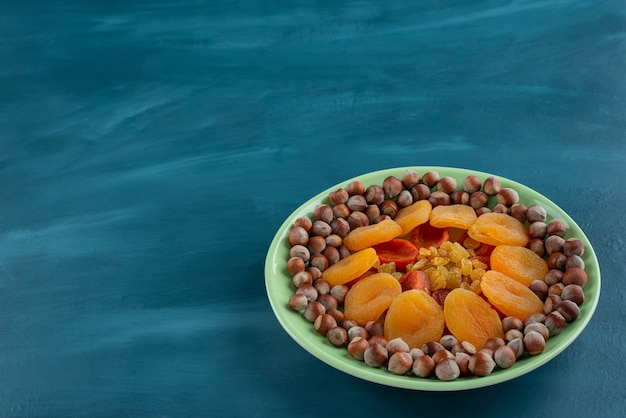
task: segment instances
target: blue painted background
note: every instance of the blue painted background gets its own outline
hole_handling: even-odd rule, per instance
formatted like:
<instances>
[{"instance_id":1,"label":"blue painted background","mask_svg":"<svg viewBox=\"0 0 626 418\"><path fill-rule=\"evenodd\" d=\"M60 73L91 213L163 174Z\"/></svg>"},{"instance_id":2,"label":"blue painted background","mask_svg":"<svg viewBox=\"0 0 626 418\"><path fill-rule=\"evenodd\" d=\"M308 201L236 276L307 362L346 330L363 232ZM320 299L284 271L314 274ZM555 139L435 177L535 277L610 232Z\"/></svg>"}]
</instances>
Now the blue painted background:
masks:
<instances>
[{"instance_id":1,"label":"blue painted background","mask_svg":"<svg viewBox=\"0 0 626 418\"><path fill-rule=\"evenodd\" d=\"M313 417L331 412L337 416L401 416L475 411L486 416L537 417L626 416L622 391L625 303L623 275L626 139L626 9L625 1L281 1L103 1L3 2L0 11L0 413L4 416L116 416ZM314 359L289 338L275 319L265 295L263 269L265 253L281 222L306 199L343 180L372 170L407 165L456 166L490 172L522 182L552 199L578 222L596 248L603 275L603 294L594 319L576 342L549 364L514 381L481 390L449 394L413 392L380 386L345 375Z\"/></svg>"}]
</instances>

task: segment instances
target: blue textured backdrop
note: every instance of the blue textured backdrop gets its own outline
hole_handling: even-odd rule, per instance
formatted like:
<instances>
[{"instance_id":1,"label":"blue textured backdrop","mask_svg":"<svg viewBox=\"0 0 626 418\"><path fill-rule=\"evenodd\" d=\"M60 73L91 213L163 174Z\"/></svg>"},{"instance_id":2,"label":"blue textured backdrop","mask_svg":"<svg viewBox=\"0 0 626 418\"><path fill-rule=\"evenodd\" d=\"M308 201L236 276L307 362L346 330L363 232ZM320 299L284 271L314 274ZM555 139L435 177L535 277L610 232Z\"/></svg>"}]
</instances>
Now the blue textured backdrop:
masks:
<instances>
[{"instance_id":1,"label":"blue textured backdrop","mask_svg":"<svg viewBox=\"0 0 626 418\"><path fill-rule=\"evenodd\" d=\"M0 413L5 416L239 416L402 415L476 412L486 416L626 416L622 389L625 303L623 277L626 135L626 2L622 1L272 1L106 1L5 2L0 12ZM446 165L491 172L524 183L552 199L578 222L595 246L603 275L603 292L597 314L580 338L564 353L540 369L508 383L476 391L449 394L410 392L361 381L320 363L290 340L273 316L264 291L263 258L276 229L299 204L335 183L367 171L406 165Z\"/></svg>"}]
</instances>

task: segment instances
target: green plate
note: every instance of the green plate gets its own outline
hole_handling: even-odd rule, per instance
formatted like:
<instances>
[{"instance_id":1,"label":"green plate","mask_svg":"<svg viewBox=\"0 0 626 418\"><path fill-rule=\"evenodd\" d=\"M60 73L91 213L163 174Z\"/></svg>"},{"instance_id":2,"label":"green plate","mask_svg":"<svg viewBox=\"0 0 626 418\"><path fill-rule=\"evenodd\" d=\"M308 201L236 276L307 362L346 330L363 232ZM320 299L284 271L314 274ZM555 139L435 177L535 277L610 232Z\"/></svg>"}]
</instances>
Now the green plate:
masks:
<instances>
[{"instance_id":1,"label":"green plate","mask_svg":"<svg viewBox=\"0 0 626 418\"><path fill-rule=\"evenodd\" d=\"M496 369L487 377L461 377L454 381L440 381L435 378L426 379L410 375L402 376L396 375L383 368L373 368L350 357L346 349L334 347L322 336L315 331L313 324L305 319L302 314L291 310L288 306L288 301L295 291L286 268L290 247L287 237L295 219L302 216L311 216L315 206L322 203L328 203L327 197L330 192L345 186L354 179L360 180L367 186L373 184L381 185L386 177L392 175L400 178L407 169L412 169L421 174L431 170L439 172L440 176L450 176L456 179L459 186L465 176L472 174L483 180L491 174L458 168L417 166L394 168L368 173L340 183L320 193L303 204L286 219L277 232L270 245L265 264L265 282L267 294L273 310L278 320L287 333L302 347L311 354L329 365L350 375L369 381L394 387L426 391L454 391L471 389L493 385L510 380L530 372L547 363L568 347L583 331L591 319L599 300L601 284L599 265L594 251L586 235L569 215L546 197L517 182L497 176L503 187L510 187L516 190L520 197L520 202L527 206L538 204L545 208L549 219L555 218L563 221L568 229L566 237L577 237L585 243L585 251L583 258L589 281L585 287L585 301L581 306L580 316L574 321L568 324L562 332L547 341L545 351L537 356L524 356L508 369Z\"/></svg>"}]
</instances>

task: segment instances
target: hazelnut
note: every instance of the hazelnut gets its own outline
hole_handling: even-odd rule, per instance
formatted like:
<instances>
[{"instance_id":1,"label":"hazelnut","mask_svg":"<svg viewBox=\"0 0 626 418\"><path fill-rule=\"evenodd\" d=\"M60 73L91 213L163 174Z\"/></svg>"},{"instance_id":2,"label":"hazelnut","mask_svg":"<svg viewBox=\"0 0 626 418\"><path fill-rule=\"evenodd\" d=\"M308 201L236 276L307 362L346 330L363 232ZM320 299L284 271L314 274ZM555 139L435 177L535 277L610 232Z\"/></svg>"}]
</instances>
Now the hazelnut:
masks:
<instances>
[{"instance_id":1,"label":"hazelnut","mask_svg":"<svg viewBox=\"0 0 626 418\"><path fill-rule=\"evenodd\" d=\"M457 379L460 375L461 371L459 366L454 358L447 357L436 363L435 369L435 374L438 379L444 381L451 381Z\"/></svg>"},{"instance_id":2,"label":"hazelnut","mask_svg":"<svg viewBox=\"0 0 626 418\"><path fill-rule=\"evenodd\" d=\"M508 343L509 342L517 338L523 338L523 332L517 329L509 329L505 334L505 339Z\"/></svg>"},{"instance_id":3,"label":"hazelnut","mask_svg":"<svg viewBox=\"0 0 626 418\"><path fill-rule=\"evenodd\" d=\"M327 312L331 310L332 309L338 309L339 304L338 303L337 299L333 296L329 294L320 294L317 299L317 301L321 303L324 307L326 311Z\"/></svg>"},{"instance_id":4,"label":"hazelnut","mask_svg":"<svg viewBox=\"0 0 626 418\"><path fill-rule=\"evenodd\" d=\"M446 349L450 351L451 351L454 346L459 343L458 339L451 334L447 334L445 335L444 335L440 338L439 343Z\"/></svg>"},{"instance_id":5,"label":"hazelnut","mask_svg":"<svg viewBox=\"0 0 626 418\"><path fill-rule=\"evenodd\" d=\"M486 193L481 191L478 191L471 194L470 195L469 203L471 207L475 209L475 210L485 206L487 205L489 201L489 197Z\"/></svg>"},{"instance_id":6,"label":"hazelnut","mask_svg":"<svg viewBox=\"0 0 626 418\"><path fill-rule=\"evenodd\" d=\"M331 192L330 191L328 198L330 203L333 205L344 203L348 200L349 196L348 192L343 188L340 188L336 190Z\"/></svg>"},{"instance_id":7,"label":"hazelnut","mask_svg":"<svg viewBox=\"0 0 626 418\"><path fill-rule=\"evenodd\" d=\"M291 309L295 311L299 311L304 310L307 306L308 304L308 300L305 295L301 294L293 294L289 300L288 304Z\"/></svg>"},{"instance_id":8,"label":"hazelnut","mask_svg":"<svg viewBox=\"0 0 626 418\"><path fill-rule=\"evenodd\" d=\"M450 203L450 196L446 193L442 191L433 191L428 198L434 208L435 207L441 205L449 205Z\"/></svg>"},{"instance_id":9,"label":"hazelnut","mask_svg":"<svg viewBox=\"0 0 626 418\"><path fill-rule=\"evenodd\" d=\"M498 347L503 346L506 344L506 343L503 338L497 337L490 337L486 342L484 348L493 351L491 352L495 352Z\"/></svg>"},{"instance_id":10,"label":"hazelnut","mask_svg":"<svg viewBox=\"0 0 626 418\"><path fill-rule=\"evenodd\" d=\"M398 206L395 201L391 200L385 200L380 206L380 211L381 215L386 215L392 218L392 219L395 218L399 209Z\"/></svg>"},{"instance_id":11,"label":"hazelnut","mask_svg":"<svg viewBox=\"0 0 626 418\"><path fill-rule=\"evenodd\" d=\"M380 208L379 206L374 204L370 204L365 210L364 214L365 213L369 220L369 223L372 224L376 222L376 220L380 215Z\"/></svg>"},{"instance_id":12,"label":"hazelnut","mask_svg":"<svg viewBox=\"0 0 626 418\"><path fill-rule=\"evenodd\" d=\"M366 226L369 225L369 219L365 213L363 212L358 211L354 211L348 216L347 221L350 226L351 230L353 230L362 226Z\"/></svg>"},{"instance_id":13,"label":"hazelnut","mask_svg":"<svg viewBox=\"0 0 626 418\"><path fill-rule=\"evenodd\" d=\"M312 221L309 217L305 216L297 218L294 222L294 227L300 227L304 228L307 232L311 230L312 225Z\"/></svg>"},{"instance_id":14,"label":"hazelnut","mask_svg":"<svg viewBox=\"0 0 626 418\"><path fill-rule=\"evenodd\" d=\"M350 288L346 285L341 284L343 285L336 285L331 287L330 290L330 294L334 296L338 301L339 304L343 304L346 295L349 289Z\"/></svg>"},{"instance_id":15,"label":"hazelnut","mask_svg":"<svg viewBox=\"0 0 626 418\"><path fill-rule=\"evenodd\" d=\"M542 238L531 238L527 246L529 249L538 255L543 258L543 257L545 253L545 247L544 242Z\"/></svg>"},{"instance_id":16,"label":"hazelnut","mask_svg":"<svg viewBox=\"0 0 626 418\"><path fill-rule=\"evenodd\" d=\"M474 210L475 211L477 216L480 216L486 213L491 213L492 211L491 209L486 206L484 206Z\"/></svg>"},{"instance_id":17,"label":"hazelnut","mask_svg":"<svg viewBox=\"0 0 626 418\"><path fill-rule=\"evenodd\" d=\"M524 204L516 203L511 206L509 210L509 214L513 217L519 220L520 222L525 223L526 221L526 217L525 215L527 208Z\"/></svg>"},{"instance_id":18,"label":"hazelnut","mask_svg":"<svg viewBox=\"0 0 626 418\"><path fill-rule=\"evenodd\" d=\"M411 192L414 201L424 200L428 198L430 195L430 190L428 186L424 184L420 183L411 188Z\"/></svg>"},{"instance_id":19,"label":"hazelnut","mask_svg":"<svg viewBox=\"0 0 626 418\"><path fill-rule=\"evenodd\" d=\"M382 188L383 188L385 196L390 199L395 198L403 189L403 185L401 180L393 176L389 176L383 180Z\"/></svg>"},{"instance_id":20,"label":"hazelnut","mask_svg":"<svg viewBox=\"0 0 626 418\"><path fill-rule=\"evenodd\" d=\"M375 185L370 185L366 190L364 196L367 203L373 205L378 205L384 201L385 195L384 191L381 186Z\"/></svg>"},{"instance_id":21,"label":"hazelnut","mask_svg":"<svg viewBox=\"0 0 626 418\"><path fill-rule=\"evenodd\" d=\"M336 235L343 239L347 234L351 231L349 222L344 218L335 218L330 223L332 234Z\"/></svg>"},{"instance_id":22,"label":"hazelnut","mask_svg":"<svg viewBox=\"0 0 626 418\"><path fill-rule=\"evenodd\" d=\"M375 344L381 345L382 346L386 348L388 341L383 335L371 335L372 333L370 332L370 337L368 340L370 344L370 345Z\"/></svg>"},{"instance_id":23,"label":"hazelnut","mask_svg":"<svg viewBox=\"0 0 626 418\"><path fill-rule=\"evenodd\" d=\"M445 349L442 349L432 354L433 361L437 364L441 361L446 358L454 359L454 354L453 354L449 351Z\"/></svg>"},{"instance_id":24,"label":"hazelnut","mask_svg":"<svg viewBox=\"0 0 626 418\"><path fill-rule=\"evenodd\" d=\"M459 352L455 354L455 360L460 370L460 375L462 376L466 376L470 374L469 367L469 361L471 357L471 355L467 353L463 352Z\"/></svg>"},{"instance_id":25,"label":"hazelnut","mask_svg":"<svg viewBox=\"0 0 626 418\"><path fill-rule=\"evenodd\" d=\"M304 311L303 315L309 322L314 322L316 318L320 315L325 313L325 309L323 305L317 301L309 302Z\"/></svg>"},{"instance_id":26,"label":"hazelnut","mask_svg":"<svg viewBox=\"0 0 626 418\"><path fill-rule=\"evenodd\" d=\"M367 365L373 367L377 368L386 365L388 358L388 354L387 349L379 344L374 343L373 345L371 342L364 352L364 360Z\"/></svg>"},{"instance_id":27,"label":"hazelnut","mask_svg":"<svg viewBox=\"0 0 626 418\"><path fill-rule=\"evenodd\" d=\"M549 286L562 281L563 273L561 270L556 269L552 269L548 271L544 277L544 282Z\"/></svg>"},{"instance_id":28,"label":"hazelnut","mask_svg":"<svg viewBox=\"0 0 626 418\"><path fill-rule=\"evenodd\" d=\"M319 269L315 267L311 266L307 267L305 271L307 271L310 275L311 273L312 281L315 283L321 279L322 273ZM318 292L320 291L318 288Z\"/></svg>"},{"instance_id":29,"label":"hazelnut","mask_svg":"<svg viewBox=\"0 0 626 418\"><path fill-rule=\"evenodd\" d=\"M329 267L329 262L325 255L321 254L313 254L311 257L309 262L312 266L316 267L322 271L327 270L325 269Z\"/></svg>"},{"instance_id":30,"label":"hazelnut","mask_svg":"<svg viewBox=\"0 0 626 418\"><path fill-rule=\"evenodd\" d=\"M463 190L456 190L450 194L450 197L451 203L455 204L459 204L468 205L469 203L469 193Z\"/></svg>"},{"instance_id":31,"label":"hazelnut","mask_svg":"<svg viewBox=\"0 0 626 418\"><path fill-rule=\"evenodd\" d=\"M547 327L544 323L535 322L526 326L524 331L524 335L526 335L531 332L539 332L546 342L549 339L550 333L549 329Z\"/></svg>"},{"instance_id":32,"label":"hazelnut","mask_svg":"<svg viewBox=\"0 0 626 418\"><path fill-rule=\"evenodd\" d=\"M289 234L288 239L291 246L297 245L301 245L306 246L309 239L309 235L307 230L300 226L297 226L292 228Z\"/></svg>"},{"instance_id":33,"label":"hazelnut","mask_svg":"<svg viewBox=\"0 0 626 418\"><path fill-rule=\"evenodd\" d=\"M325 222L328 223L333 219L333 211L331 207L329 205L325 204L320 204L315 207L313 211L313 218L316 220L320 220Z\"/></svg>"},{"instance_id":34,"label":"hazelnut","mask_svg":"<svg viewBox=\"0 0 626 418\"><path fill-rule=\"evenodd\" d=\"M557 305L562 301L562 298L558 295L549 295L546 299L544 303L543 313L547 315L555 310Z\"/></svg>"},{"instance_id":35,"label":"hazelnut","mask_svg":"<svg viewBox=\"0 0 626 418\"><path fill-rule=\"evenodd\" d=\"M304 263L306 263L309 261L310 255L308 248L302 245L294 245L290 250L289 254L290 258L297 257L301 258Z\"/></svg>"},{"instance_id":36,"label":"hazelnut","mask_svg":"<svg viewBox=\"0 0 626 418\"><path fill-rule=\"evenodd\" d=\"M548 296L556 295L560 297L563 289L564 289L565 285L562 283L558 283L551 285L548 290Z\"/></svg>"},{"instance_id":37,"label":"hazelnut","mask_svg":"<svg viewBox=\"0 0 626 418\"><path fill-rule=\"evenodd\" d=\"M567 256L574 255L579 256L583 256L585 250L584 243L580 240L576 238L570 238L564 242L563 249L563 253Z\"/></svg>"},{"instance_id":38,"label":"hazelnut","mask_svg":"<svg viewBox=\"0 0 626 418\"><path fill-rule=\"evenodd\" d=\"M318 220L314 222L313 223L311 233L313 235L321 236L325 238L326 237L332 233L332 229L329 223L325 222L325 221Z\"/></svg>"},{"instance_id":39,"label":"hazelnut","mask_svg":"<svg viewBox=\"0 0 626 418\"><path fill-rule=\"evenodd\" d=\"M569 300L575 303L580 306L584 301L585 297L584 296L584 291L582 287L576 284L570 284L566 285L561 294L561 298L564 300Z\"/></svg>"},{"instance_id":40,"label":"hazelnut","mask_svg":"<svg viewBox=\"0 0 626 418\"><path fill-rule=\"evenodd\" d=\"M523 340L524 346L526 351L530 355L535 355L539 354L544 351L545 347L545 340L542 334L536 331L531 331L526 333Z\"/></svg>"},{"instance_id":41,"label":"hazelnut","mask_svg":"<svg viewBox=\"0 0 626 418\"><path fill-rule=\"evenodd\" d=\"M541 312L537 312L539 313L530 314L525 321L525 327L527 327L531 324L536 323L541 323L545 320L545 316L546 315Z\"/></svg>"},{"instance_id":42,"label":"hazelnut","mask_svg":"<svg viewBox=\"0 0 626 418\"><path fill-rule=\"evenodd\" d=\"M333 233L332 234L328 236L325 238L325 242L327 246L335 247L339 247L344 244L343 243L343 238L337 234ZM332 229L332 224L331 227Z\"/></svg>"},{"instance_id":43,"label":"hazelnut","mask_svg":"<svg viewBox=\"0 0 626 418\"><path fill-rule=\"evenodd\" d=\"M578 317L580 313L580 309L578 305L574 302L570 300L564 300L556 306L555 310L562 314L566 321L566 322L570 322L574 320Z\"/></svg>"},{"instance_id":44,"label":"hazelnut","mask_svg":"<svg viewBox=\"0 0 626 418\"><path fill-rule=\"evenodd\" d=\"M410 347L402 338L398 337L388 341L385 347L386 347L390 356L397 352L404 352L409 353L410 351Z\"/></svg>"},{"instance_id":45,"label":"hazelnut","mask_svg":"<svg viewBox=\"0 0 626 418\"><path fill-rule=\"evenodd\" d=\"M497 213L509 214L509 210L507 206L502 203L498 203L493 207L492 212Z\"/></svg>"},{"instance_id":46,"label":"hazelnut","mask_svg":"<svg viewBox=\"0 0 626 418\"><path fill-rule=\"evenodd\" d=\"M563 247L565 240L561 237L557 235L549 235L545 241L545 246L546 252L549 256L554 253L560 253L563 251Z\"/></svg>"},{"instance_id":47,"label":"hazelnut","mask_svg":"<svg viewBox=\"0 0 626 418\"><path fill-rule=\"evenodd\" d=\"M515 352L516 354L516 358L518 358L522 357L524 353L525 347L524 348L523 338L515 338L508 342L507 346L511 347Z\"/></svg>"},{"instance_id":48,"label":"hazelnut","mask_svg":"<svg viewBox=\"0 0 626 418\"><path fill-rule=\"evenodd\" d=\"M504 345L497 348L494 353L494 360L496 364L500 367L504 369L511 367L515 362L517 358L517 354L514 349L507 345Z\"/></svg>"},{"instance_id":49,"label":"hazelnut","mask_svg":"<svg viewBox=\"0 0 626 418\"><path fill-rule=\"evenodd\" d=\"M417 348L413 348L409 351L412 356L414 360L419 357L423 355L425 355L421 349Z\"/></svg>"},{"instance_id":50,"label":"hazelnut","mask_svg":"<svg viewBox=\"0 0 626 418\"><path fill-rule=\"evenodd\" d=\"M309 302L315 301L318 297L318 292L316 288L311 284L304 284L302 285L296 289L296 294L302 294L307 298ZM313 320L315 319L314 317Z\"/></svg>"},{"instance_id":51,"label":"hazelnut","mask_svg":"<svg viewBox=\"0 0 626 418\"><path fill-rule=\"evenodd\" d=\"M342 311L337 308L331 308L326 311L326 313L332 316L336 320L337 324L341 324L345 319L345 317L343 311Z\"/></svg>"},{"instance_id":52,"label":"hazelnut","mask_svg":"<svg viewBox=\"0 0 626 418\"><path fill-rule=\"evenodd\" d=\"M350 196L350 197L346 203L346 205L352 212L357 211L363 212L367 207L368 203L363 195L354 195L352 196Z\"/></svg>"},{"instance_id":53,"label":"hazelnut","mask_svg":"<svg viewBox=\"0 0 626 418\"><path fill-rule=\"evenodd\" d=\"M440 350L445 350L444 346L438 342L428 342L423 345L421 349L427 355L431 356L435 353Z\"/></svg>"},{"instance_id":54,"label":"hazelnut","mask_svg":"<svg viewBox=\"0 0 626 418\"><path fill-rule=\"evenodd\" d=\"M492 372L496 365L495 361L488 353L484 352L478 352L470 358L468 366L471 373L477 376L483 377L488 375Z\"/></svg>"},{"instance_id":55,"label":"hazelnut","mask_svg":"<svg viewBox=\"0 0 626 418\"><path fill-rule=\"evenodd\" d=\"M431 376L434 371L435 367L435 363L431 357L425 354L414 359L412 367L412 371L416 376L426 378Z\"/></svg>"},{"instance_id":56,"label":"hazelnut","mask_svg":"<svg viewBox=\"0 0 626 418\"><path fill-rule=\"evenodd\" d=\"M334 317L326 313L320 315L315 319L314 323L314 327L316 331L322 335L326 336L329 330L337 326L337 323Z\"/></svg>"},{"instance_id":57,"label":"hazelnut","mask_svg":"<svg viewBox=\"0 0 626 418\"><path fill-rule=\"evenodd\" d=\"M407 169L403 174L401 180L403 185L405 189L410 189L414 186L419 183L420 179L421 179L420 174L413 170Z\"/></svg>"},{"instance_id":58,"label":"hazelnut","mask_svg":"<svg viewBox=\"0 0 626 418\"><path fill-rule=\"evenodd\" d=\"M413 358L409 352L402 351L398 351L390 355L387 367L390 372L400 375L404 375L411 371L413 364Z\"/></svg>"},{"instance_id":59,"label":"hazelnut","mask_svg":"<svg viewBox=\"0 0 626 418\"><path fill-rule=\"evenodd\" d=\"M365 192L365 187L363 183L359 180L352 180L346 187L346 191L347 191L349 195L361 195Z\"/></svg>"},{"instance_id":60,"label":"hazelnut","mask_svg":"<svg viewBox=\"0 0 626 418\"><path fill-rule=\"evenodd\" d=\"M492 196L497 194L502 189L500 180L493 176L490 176L484 181L483 186L483 191L488 195Z\"/></svg>"},{"instance_id":61,"label":"hazelnut","mask_svg":"<svg viewBox=\"0 0 626 418\"><path fill-rule=\"evenodd\" d=\"M384 334L384 322L382 321L370 321L365 324L366 331L367 330L370 334L372 336L383 336Z\"/></svg>"},{"instance_id":62,"label":"hazelnut","mask_svg":"<svg viewBox=\"0 0 626 418\"><path fill-rule=\"evenodd\" d=\"M526 214L526 218L529 223L540 221L541 222L545 222L547 218L547 214L545 209L541 206L536 204L528 207Z\"/></svg>"},{"instance_id":63,"label":"hazelnut","mask_svg":"<svg viewBox=\"0 0 626 418\"><path fill-rule=\"evenodd\" d=\"M556 311L551 311L546 317L545 324L549 331L549 335L552 336L559 334L565 327L567 322L564 317L560 312Z\"/></svg>"},{"instance_id":64,"label":"hazelnut","mask_svg":"<svg viewBox=\"0 0 626 418\"><path fill-rule=\"evenodd\" d=\"M348 337L347 330L340 326L336 326L330 329L329 329L326 335L327 338L330 343L335 346L340 347L346 346L348 343Z\"/></svg>"},{"instance_id":65,"label":"hazelnut","mask_svg":"<svg viewBox=\"0 0 626 418\"><path fill-rule=\"evenodd\" d=\"M524 327L524 322L520 319L516 317L510 316L508 316L502 319L503 332L504 330L505 334L508 330L512 329L516 329L520 331L522 331Z\"/></svg>"},{"instance_id":66,"label":"hazelnut","mask_svg":"<svg viewBox=\"0 0 626 418\"><path fill-rule=\"evenodd\" d=\"M514 189L510 188L502 188L496 195L496 199L498 203L509 207L516 203L518 203L519 199L519 194Z\"/></svg>"},{"instance_id":67,"label":"hazelnut","mask_svg":"<svg viewBox=\"0 0 626 418\"><path fill-rule=\"evenodd\" d=\"M535 295L537 295L542 302L545 301L548 296L548 285L542 280L533 280L528 287L532 290Z\"/></svg>"},{"instance_id":68,"label":"hazelnut","mask_svg":"<svg viewBox=\"0 0 626 418\"><path fill-rule=\"evenodd\" d=\"M358 325L355 326L351 327L348 330L348 337L350 341L351 341L356 338L370 339L370 335L368 331L363 327Z\"/></svg>"},{"instance_id":69,"label":"hazelnut","mask_svg":"<svg viewBox=\"0 0 626 418\"><path fill-rule=\"evenodd\" d=\"M413 203L413 197L410 191L408 190L402 190L398 195L396 199L396 201L397 205L401 208L409 206Z\"/></svg>"},{"instance_id":70,"label":"hazelnut","mask_svg":"<svg viewBox=\"0 0 626 418\"><path fill-rule=\"evenodd\" d=\"M528 225L528 231L531 238L539 238L543 239L546 235L547 231L547 226L544 222L540 221L536 221L531 223Z\"/></svg>"},{"instance_id":71,"label":"hazelnut","mask_svg":"<svg viewBox=\"0 0 626 418\"><path fill-rule=\"evenodd\" d=\"M563 271L565 268L565 263L567 259L567 255L566 257L562 252L554 252L549 256L547 262L549 270L550 269L558 269Z\"/></svg>"},{"instance_id":72,"label":"hazelnut","mask_svg":"<svg viewBox=\"0 0 626 418\"><path fill-rule=\"evenodd\" d=\"M317 235L310 237L309 241L306 246L311 254L319 254L323 252L323 251L326 247L326 238L318 235Z\"/></svg>"},{"instance_id":73,"label":"hazelnut","mask_svg":"<svg viewBox=\"0 0 626 418\"><path fill-rule=\"evenodd\" d=\"M583 259L580 256L573 254L569 255L568 254L565 264L565 270L567 271L568 269L575 268L579 268L583 269L585 268L585 264Z\"/></svg>"},{"instance_id":74,"label":"hazelnut","mask_svg":"<svg viewBox=\"0 0 626 418\"><path fill-rule=\"evenodd\" d=\"M292 276L292 284L297 288L305 284L312 284L312 277L310 273L304 270L298 272Z\"/></svg>"},{"instance_id":75,"label":"hazelnut","mask_svg":"<svg viewBox=\"0 0 626 418\"><path fill-rule=\"evenodd\" d=\"M587 275L584 269L577 267L567 269L563 274L562 283L566 286L571 284L575 284L584 287L587 282Z\"/></svg>"},{"instance_id":76,"label":"hazelnut","mask_svg":"<svg viewBox=\"0 0 626 418\"><path fill-rule=\"evenodd\" d=\"M361 361L364 360L364 356L365 350L369 347L369 343L365 338L361 337L356 337L350 341L347 347L348 353L354 358Z\"/></svg>"},{"instance_id":77,"label":"hazelnut","mask_svg":"<svg viewBox=\"0 0 626 418\"><path fill-rule=\"evenodd\" d=\"M447 194L450 194L455 191L457 184L457 182L455 178L449 176L445 176L438 181L436 185L436 189L437 191L441 191Z\"/></svg>"},{"instance_id":78,"label":"hazelnut","mask_svg":"<svg viewBox=\"0 0 626 418\"><path fill-rule=\"evenodd\" d=\"M347 205L343 203L339 204L338 204L333 207L333 215L335 219L343 219L347 218L350 214L351 211Z\"/></svg>"},{"instance_id":79,"label":"hazelnut","mask_svg":"<svg viewBox=\"0 0 626 418\"><path fill-rule=\"evenodd\" d=\"M481 181L477 176L473 175L468 175L463 179L462 184L463 190L470 194L480 190L481 186Z\"/></svg>"},{"instance_id":80,"label":"hazelnut","mask_svg":"<svg viewBox=\"0 0 626 418\"><path fill-rule=\"evenodd\" d=\"M440 179L439 173L436 171L427 171L422 177L422 183L431 188L435 187L437 183Z\"/></svg>"},{"instance_id":81,"label":"hazelnut","mask_svg":"<svg viewBox=\"0 0 626 418\"><path fill-rule=\"evenodd\" d=\"M562 237L566 234L567 229L565 225L562 220L553 219L548 223L547 228L547 234Z\"/></svg>"}]
</instances>

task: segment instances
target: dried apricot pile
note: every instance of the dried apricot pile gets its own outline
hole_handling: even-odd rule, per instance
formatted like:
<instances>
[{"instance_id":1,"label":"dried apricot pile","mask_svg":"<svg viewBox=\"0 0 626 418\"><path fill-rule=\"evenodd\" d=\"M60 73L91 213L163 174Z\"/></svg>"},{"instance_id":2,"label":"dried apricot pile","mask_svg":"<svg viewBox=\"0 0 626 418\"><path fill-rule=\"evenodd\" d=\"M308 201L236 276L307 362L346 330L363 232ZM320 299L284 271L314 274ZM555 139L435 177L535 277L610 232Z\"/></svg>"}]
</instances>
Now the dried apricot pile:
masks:
<instances>
[{"instance_id":1,"label":"dried apricot pile","mask_svg":"<svg viewBox=\"0 0 626 418\"><path fill-rule=\"evenodd\" d=\"M468 375L485 376L497 369L505 369L526 356L537 355L544 350L546 341L559 333L579 315L587 279L583 257L585 249L581 240L568 236L565 224L557 219L548 219L545 209L538 205L524 206L515 190L503 187L495 175L485 178L469 175L460 180L431 171L422 174L408 169L400 178L389 176L379 185L366 185L357 179L335 190L308 215L296 219L288 237L290 250L286 268L295 292L288 302L290 308L301 313L331 345L346 348L352 357L372 367L384 367L395 374L451 380Z\"/></svg>"}]
</instances>

